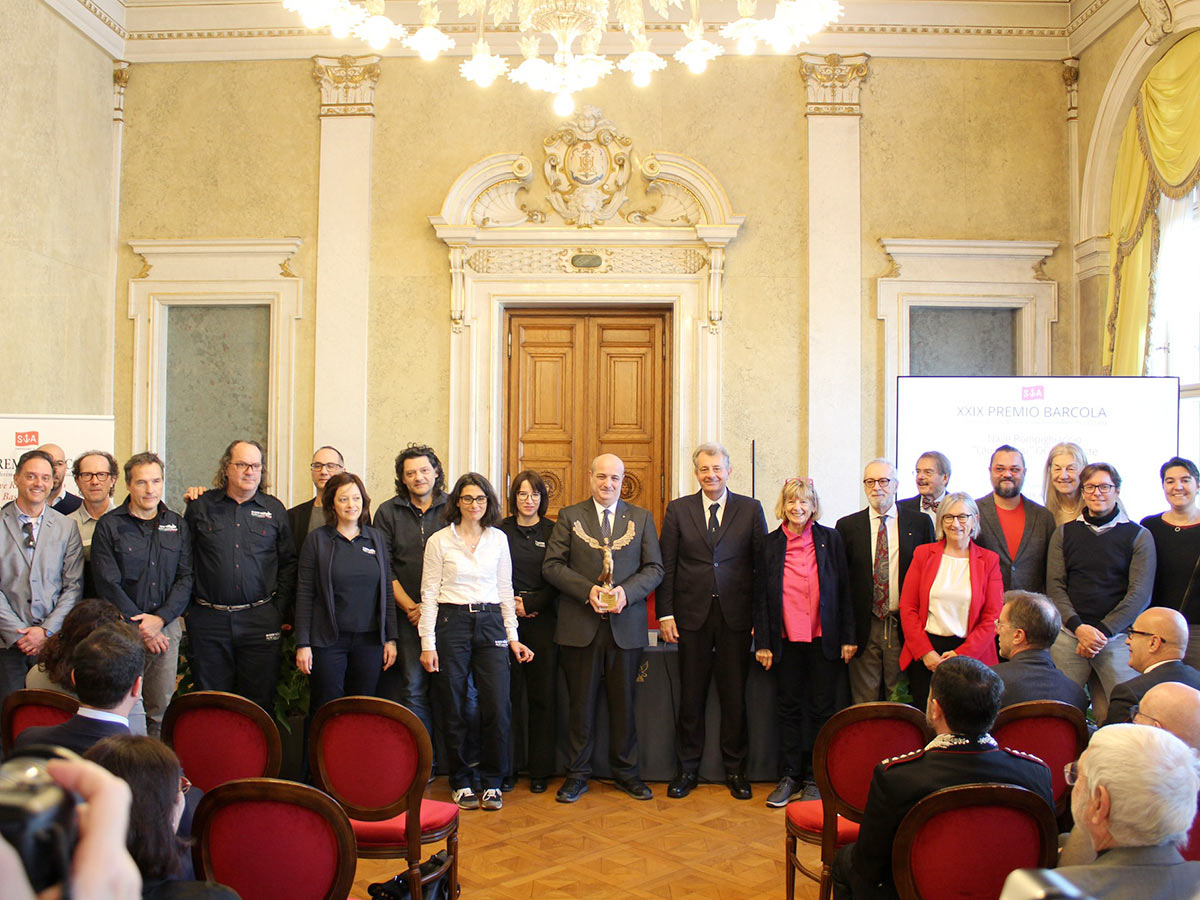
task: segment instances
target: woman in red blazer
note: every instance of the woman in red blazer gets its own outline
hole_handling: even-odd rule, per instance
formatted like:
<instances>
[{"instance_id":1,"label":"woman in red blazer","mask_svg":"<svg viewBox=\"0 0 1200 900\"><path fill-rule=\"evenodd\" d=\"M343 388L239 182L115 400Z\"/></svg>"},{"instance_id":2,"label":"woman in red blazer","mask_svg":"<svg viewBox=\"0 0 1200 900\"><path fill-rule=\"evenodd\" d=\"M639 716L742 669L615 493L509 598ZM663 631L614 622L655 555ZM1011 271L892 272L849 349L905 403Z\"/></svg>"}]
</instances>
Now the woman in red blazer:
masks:
<instances>
[{"instance_id":1,"label":"woman in red blazer","mask_svg":"<svg viewBox=\"0 0 1200 900\"><path fill-rule=\"evenodd\" d=\"M1003 588L998 555L972 542L979 533L979 513L975 501L966 492L947 494L939 504L935 522L936 543L917 546L903 584L899 610L904 639L899 665L907 672L915 706L925 709L932 673L942 661L957 655L970 656L992 666L997 663L994 623L1003 605Z\"/></svg>"}]
</instances>

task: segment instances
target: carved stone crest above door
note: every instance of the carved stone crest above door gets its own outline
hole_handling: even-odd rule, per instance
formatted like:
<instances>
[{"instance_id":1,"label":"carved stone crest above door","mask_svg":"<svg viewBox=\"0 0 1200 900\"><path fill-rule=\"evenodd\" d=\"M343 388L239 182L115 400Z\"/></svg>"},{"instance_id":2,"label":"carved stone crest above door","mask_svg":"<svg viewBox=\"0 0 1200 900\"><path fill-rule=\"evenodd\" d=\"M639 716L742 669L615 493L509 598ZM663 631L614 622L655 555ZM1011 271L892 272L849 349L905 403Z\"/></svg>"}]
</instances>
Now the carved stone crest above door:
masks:
<instances>
[{"instance_id":1,"label":"carved stone crest above door","mask_svg":"<svg viewBox=\"0 0 1200 900\"><path fill-rule=\"evenodd\" d=\"M550 190L547 199L567 224L589 227L612 218L627 201L626 187L630 178L632 139L617 133L616 126L596 107L588 105L576 119L545 139L544 146L545 154L544 171Z\"/></svg>"}]
</instances>

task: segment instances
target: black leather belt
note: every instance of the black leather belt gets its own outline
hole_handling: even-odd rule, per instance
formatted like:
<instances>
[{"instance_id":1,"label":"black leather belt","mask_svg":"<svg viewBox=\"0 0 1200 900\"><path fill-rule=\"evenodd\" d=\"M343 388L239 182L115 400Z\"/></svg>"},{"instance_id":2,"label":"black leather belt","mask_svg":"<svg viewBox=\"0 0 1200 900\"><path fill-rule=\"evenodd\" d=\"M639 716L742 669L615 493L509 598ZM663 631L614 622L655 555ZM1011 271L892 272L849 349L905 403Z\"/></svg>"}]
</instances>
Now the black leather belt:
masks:
<instances>
[{"instance_id":1,"label":"black leather belt","mask_svg":"<svg viewBox=\"0 0 1200 900\"><path fill-rule=\"evenodd\" d=\"M236 612L256 608L271 602L275 597L268 597L252 603L235 605L226 605L214 604L200 598L195 598L195 603L200 606L207 608L225 612Z\"/></svg>"}]
</instances>

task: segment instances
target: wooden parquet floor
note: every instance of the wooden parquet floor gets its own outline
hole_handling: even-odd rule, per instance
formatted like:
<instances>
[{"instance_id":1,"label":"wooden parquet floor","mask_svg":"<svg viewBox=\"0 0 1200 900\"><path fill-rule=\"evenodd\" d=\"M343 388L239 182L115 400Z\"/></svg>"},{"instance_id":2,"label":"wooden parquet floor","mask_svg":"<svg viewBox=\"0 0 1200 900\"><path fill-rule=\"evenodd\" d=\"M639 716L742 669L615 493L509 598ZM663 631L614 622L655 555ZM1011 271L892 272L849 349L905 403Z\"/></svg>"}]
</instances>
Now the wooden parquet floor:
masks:
<instances>
[{"instance_id":1,"label":"wooden parquet floor","mask_svg":"<svg viewBox=\"0 0 1200 900\"><path fill-rule=\"evenodd\" d=\"M666 797L666 784L653 784L654 800L637 802L609 784L592 779L589 792L574 804L558 804L553 795L562 780L553 780L546 794L532 795L524 778L505 797L502 811L466 811L460 812L460 877L463 897L472 900L626 900L755 900L784 897L784 810L766 808L764 801L772 785L756 784L752 801L734 801L723 785L701 785L686 798L674 801ZM359 860L352 897L367 898L367 885L401 872L404 863L388 860ZM799 874L796 883L796 900L817 900L817 884ZM436 780L426 796L449 801L449 790L445 778ZM801 859L819 866L819 849L800 844Z\"/></svg>"}]
</instances>

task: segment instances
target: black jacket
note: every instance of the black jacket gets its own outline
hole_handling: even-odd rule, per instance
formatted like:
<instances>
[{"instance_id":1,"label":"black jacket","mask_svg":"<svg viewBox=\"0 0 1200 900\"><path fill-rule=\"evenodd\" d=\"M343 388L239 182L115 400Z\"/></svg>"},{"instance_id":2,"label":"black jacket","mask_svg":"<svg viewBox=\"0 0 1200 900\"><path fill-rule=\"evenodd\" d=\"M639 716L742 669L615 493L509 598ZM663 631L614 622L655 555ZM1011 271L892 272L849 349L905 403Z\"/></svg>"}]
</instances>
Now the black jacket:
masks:
<instances>
[{"instance_id":1,"label":"black jacket","mask_svg":"<svg viewBox=\"0 0 1200 900\"><path fill-rule=\"evenodd\" d=\"M332 562L337 535L335 527L326 525L319 528L308 535L301 553L298 578L295 624L297 647L326 647L338 639L332 577ZM380 644L397 639L396 605L393 601L390 570L386 542L379 530L370 526L362 526L362 534L373 549L380 571L379 593L374 599L379 604Z\"/></svg>"},{"instance_id":2,"label":"black jacket","mask_svg":"<svg viewBox=\"0 0 1200 900\"><path fill-rule=\"evenodd\" d=\"M96 525L91 546L91 565L98 596L116 606L126 619L144 613L153 613L168 623L184 614L190 602L193 586L191 535L183 517L159 503L157 523L150 531L130 512L128 499L100 518ZM130 595L125 582L135 580L137 588Z\"/></svg>"}]
</instances>

